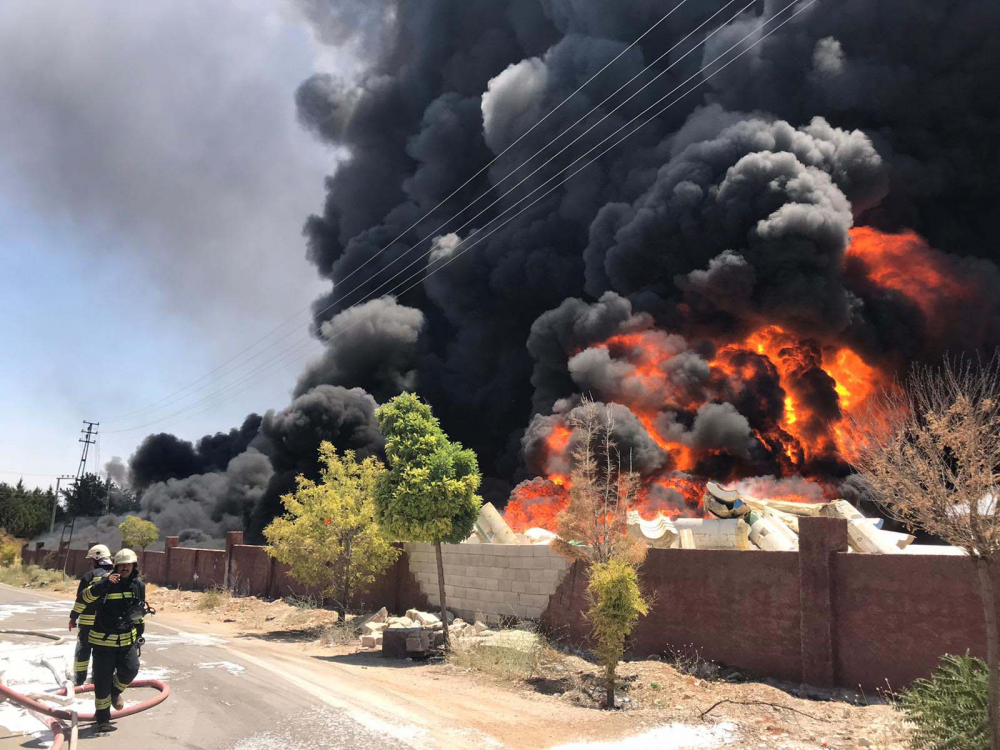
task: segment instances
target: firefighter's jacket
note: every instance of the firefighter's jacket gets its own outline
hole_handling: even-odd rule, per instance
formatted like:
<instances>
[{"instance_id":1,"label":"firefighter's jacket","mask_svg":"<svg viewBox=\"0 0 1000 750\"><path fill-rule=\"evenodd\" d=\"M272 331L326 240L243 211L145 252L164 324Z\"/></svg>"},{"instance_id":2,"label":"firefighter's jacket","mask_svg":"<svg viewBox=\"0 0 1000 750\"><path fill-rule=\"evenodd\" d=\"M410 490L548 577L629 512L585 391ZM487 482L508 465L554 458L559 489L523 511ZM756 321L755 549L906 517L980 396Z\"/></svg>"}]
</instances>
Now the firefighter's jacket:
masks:
<instances>
[{"instance_id":1,"label":"firefighter's jacket","mask_svg":"<svg viewBox=\"0 0 1000 750\"><path fill-rule=\"evenodd\" d=\"M113 572L113 567L110 563L106 565L100 565L85 573L79 581L75 602L70 615L70 620L74 622L81 628L88 628L93 627L95 618L96 602L88 603L83 600L83 591L97 578L106 576Z\"/></svg>"},{"instance_id":2,"label":"firefighter's jacket","mask_svg":"<svg viewBox=\"0 0 1000 750\"><path fill-rule=\"evenodd\" d=\"M128 579L122 579L116 584L112 584L107 576L103 576L91 582L84 590L82 596L84 603L96 605L95 622L87 638L92 646L124 648L131 647L144 633L143 605L145 598L145 584L140 579L136 569Z\"/></svg>"}]
</instances>

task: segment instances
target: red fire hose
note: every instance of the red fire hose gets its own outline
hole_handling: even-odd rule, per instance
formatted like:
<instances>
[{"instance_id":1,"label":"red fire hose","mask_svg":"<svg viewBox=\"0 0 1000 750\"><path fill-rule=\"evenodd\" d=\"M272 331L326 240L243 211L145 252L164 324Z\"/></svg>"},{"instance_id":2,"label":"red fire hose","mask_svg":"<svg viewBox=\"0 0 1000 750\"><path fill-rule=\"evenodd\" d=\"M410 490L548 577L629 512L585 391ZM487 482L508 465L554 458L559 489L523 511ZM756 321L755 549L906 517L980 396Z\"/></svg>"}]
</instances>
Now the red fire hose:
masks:
<instances>
[{"instance_id":1,"label":"red fire hose","mask_svg":"<svg viewBox=\"0 0 1000 750\"><path fill-rule=\"evenodd\" d=\"M152 698L111 714L111 718L114 719L132 715L156 706L166 700L169 695L169 685L157 680L138 680L130 684L129 688L149 687L158 690L159 694ZM4 685L0 684L0 695L28 709L45 715L55 719L72 720L71 712L64 709L55 709L19 693ZM95 687L91 684L74 688L74 694L92 692ZM79 721L94 721L94 714L78 714ZM65 687L54 692L55 695L66 695Z\"/></svg>"},{"instance_id":2,"label":"red fire hose","mask_svg":"<svg viewBox=\"0 0 1000 750\"><path fill-rule=\"evenodd\" d=\"M48 725L54 737L50 750L63 750L66 736L71 730L63 725L60 720L73 722L73 740L78 721L94 721L94 714L77 714L74 723L74 712L50 707L32 698L13 690L0 679L0 702L7 700L46 717ZM149 687L159 691L155 697L111 714L112 719L133 715L162 703L169 695L169 685L157 680L139 680L131 683L130 687ZM58 644L64 641L62 637L36 631L4 630L0 632L35 636L53 640ZM89 684L73 688L73 694L94 691L94 685ZM67 695L67 688L63 687L51 694L55 695ZM54 670L53 665L46 663L49 668Z\"/></svg>"}]
</instances>

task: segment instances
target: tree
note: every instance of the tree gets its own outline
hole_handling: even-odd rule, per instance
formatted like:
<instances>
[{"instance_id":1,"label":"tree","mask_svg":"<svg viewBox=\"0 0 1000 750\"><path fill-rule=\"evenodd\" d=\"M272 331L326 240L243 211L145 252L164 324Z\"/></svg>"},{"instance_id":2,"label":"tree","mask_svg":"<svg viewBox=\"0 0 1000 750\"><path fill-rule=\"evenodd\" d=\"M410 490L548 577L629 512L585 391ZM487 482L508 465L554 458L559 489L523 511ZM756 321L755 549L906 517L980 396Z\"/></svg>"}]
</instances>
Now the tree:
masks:
<instances>
[{"instance_id":1,"label":"tree","mask_svg":"<svg viewBox=\"0 0 1000 750\"><path fill-rule=\"evenodd\" d=\"M109 495L112 485L111 480L103 480L95 473L86 473L63 492L66 503L66 510L69 515L82 516L100 516L108 513Z\"/></svg>"},{"instance_id":2,"label":"tree","mask_svg":"<svg viewBox=\"0 0 1000 750\"><path fill-rule=\"evenodd\" d=\"M119 525L122 538L122 546L131 549L139 548L144 551L146 547L158 540L160 533L158 528L153 522L130 515Z\"/></svg>"},{"instance_id":3,"label":"tree","mask_svg":"<svg viewBox=\"0 0 1000 750\"><path fill-rule=\"evenodd\" d=\"M625 641L632 631L638 617L648 614L648 604L641 595L636 567L632 562L622 558L613 558L607 561L591 564L588 586L590 604L587 615L593 627L594 638L597 644L595 652L604 669L607 695L606 708L615 708L616 671L617 666L624 652Z\"/></svg>"},{"instance_id":4,"label":"tree","mask_svg":"<svg viewBox=\"0 0 1000 750\"><path fill-rule=\"evenodd\" d=\"M374 490L379 477L385 473L384 467L374 456L358 462L353 451L347 451L340 457L331 443L325 440L320 446L321 479L319 483L298 475L296 491L281 498L287 514L277 518L264 529L269 554L290 566L292 577L309 587L322 587L324 595L334 599L342 622L351 607L353 596L359 587L369 584L398 558L399 552L385 536L375 519Z\"/></svg>"},{"instance_id":5,"label":"tree","mask_svg":"<svg viewBox=\"0 0 1000 750\"><path fill-rule=\"evenodd\" d=\"M607 708L615 708L616 668L624 652L625 641L639 617L648 613L648 606L639 589L638 566L648 552L645 544L627 533L628 512L637 504L640 482L636 472L622 470L622 459L614 437L614 419L609 409L585 398L569 420L574 442L568 504L557 518L558 539L551 544L556 551L571 560L582 559L590 562L588 591L590 604L587 615L592 626L597 655L605 669Z\"/></svg>"},{"instance_id":6,"label":"tree","mask_svg":"<svg viewBox=\"0 0 1000 750\"><path fill-rule=\"evenodd\" d=\"M444 571L441 543L462 543L472 532L482 501L476 493L481 481L477 460L473 451L449 440L428 406L412 393L403 393L377 409L376 416L385 439L389 470L379 478L376 486L375 505L379 521L388 533L401 540L433 543L435 547L445 648L449 643Z\"/></svg>"},{"instance_id":7,"label":"tree","mask_svg":"<svg viewBox=\"0 0 1000 750\"><path fill-rule=\"evenodd\" d=\"M592 562L603 563L615 558L630 560L637 565L645 558L646 545L627 533L628 512L637 505L640 479L637 473L622 470L620 453L613 436L614 420L610 410L584 397L581 407L575 410L568 422L573 434L572 464L568 504L557 518L558 539L552 544L555 550L569 559L587 559Z\"/></svg>"},{"instance_id":8,"label":"tree","mask_svg":"<svg viewBox=\"0 0 1000 750\"><path fill-rule=\"evenodd\" d=\"M1000 558L1000 400L1000 352L989 363L945 360L940 367L917 367L903 384L885 391L873 399L869 408L852 418L850 436L853 442L851 464L889 515L905 523L918 526L967 552L977 571L987 633L987 650L990 739L991 750L1000 750L1000 634L991 569Z\"/></svg>"},{"instance_id":9,"label":"tree","mask_svg":"<svg viewBox=\"0 0 1000 750\"><path fill-rule=\"evenodd\" d=\"M20 480L15 486L0 482L0 528L4 528L15 537L31 539L47 529L55 496L51 489L43 490L37 488L28 490Z\"/></svg>"}]
</instances>

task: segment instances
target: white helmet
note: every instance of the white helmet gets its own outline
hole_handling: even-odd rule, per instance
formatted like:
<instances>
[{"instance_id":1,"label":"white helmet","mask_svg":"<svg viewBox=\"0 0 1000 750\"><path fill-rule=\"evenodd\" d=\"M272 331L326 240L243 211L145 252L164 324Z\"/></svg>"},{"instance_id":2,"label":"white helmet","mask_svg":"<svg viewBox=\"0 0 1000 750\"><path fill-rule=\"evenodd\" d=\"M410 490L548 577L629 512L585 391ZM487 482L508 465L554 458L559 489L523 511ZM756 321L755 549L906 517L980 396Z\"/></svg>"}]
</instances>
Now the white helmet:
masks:
<instances>
[{"instance_id":1,"label":"white helmet","mask_svg":"<svg viewBox=\"0 0 1000 750\"><path fill-rule=\"evenodd\" d=\"M86 556L86 559L91 560L98 560L102 558L110 558L111 554L109 548L102 544L97 544L90 548Z\"/></svg>"},{"instance_id":2,"label":"white helmet","mask_svg":"<svg viewBox=\"0 0 1000 750\"><path fill-rule=\"evenodd\" d=\"M113 561L116 566L122 564L137 563L138 561L136 553L129 549L123 547L115 556Z\"/></svg>"}]
</instances>

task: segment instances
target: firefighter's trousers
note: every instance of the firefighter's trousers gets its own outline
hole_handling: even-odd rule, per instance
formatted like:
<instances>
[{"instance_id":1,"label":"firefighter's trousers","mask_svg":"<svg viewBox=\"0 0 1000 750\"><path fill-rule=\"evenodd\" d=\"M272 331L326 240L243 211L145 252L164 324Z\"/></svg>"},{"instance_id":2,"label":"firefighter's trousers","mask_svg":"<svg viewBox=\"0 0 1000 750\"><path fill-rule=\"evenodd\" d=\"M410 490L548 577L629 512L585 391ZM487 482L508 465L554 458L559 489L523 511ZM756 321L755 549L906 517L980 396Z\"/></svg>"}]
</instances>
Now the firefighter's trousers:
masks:
<instances>
[{"instance_id":1,"label":"firefighter's trousers","mask_svg":"<svg viewBox=\"0 0 1000 750\"><path fill-rule=\"evenodd\" d=\"M85 684L90 660L91 656L92 646L89 642L89 637L90 627L78 627L78 640L75 648L74 663L74 677L76 686L81 686Z\"/></svg>"},{"instance_id":2,"label":"firefighter's trousers","mask_svg":"<svg viewBox=\"0 0 1000 750\"><path fill-rule=\"evenodd\" d=\"M139 659L137 651L137 645L134 643L128 646L114 647L93 646L93 681L95 688L95 719L98 723L109 721L113 699L123 692L134 679L139 670Z\"/></svg>"}]
</instances>

